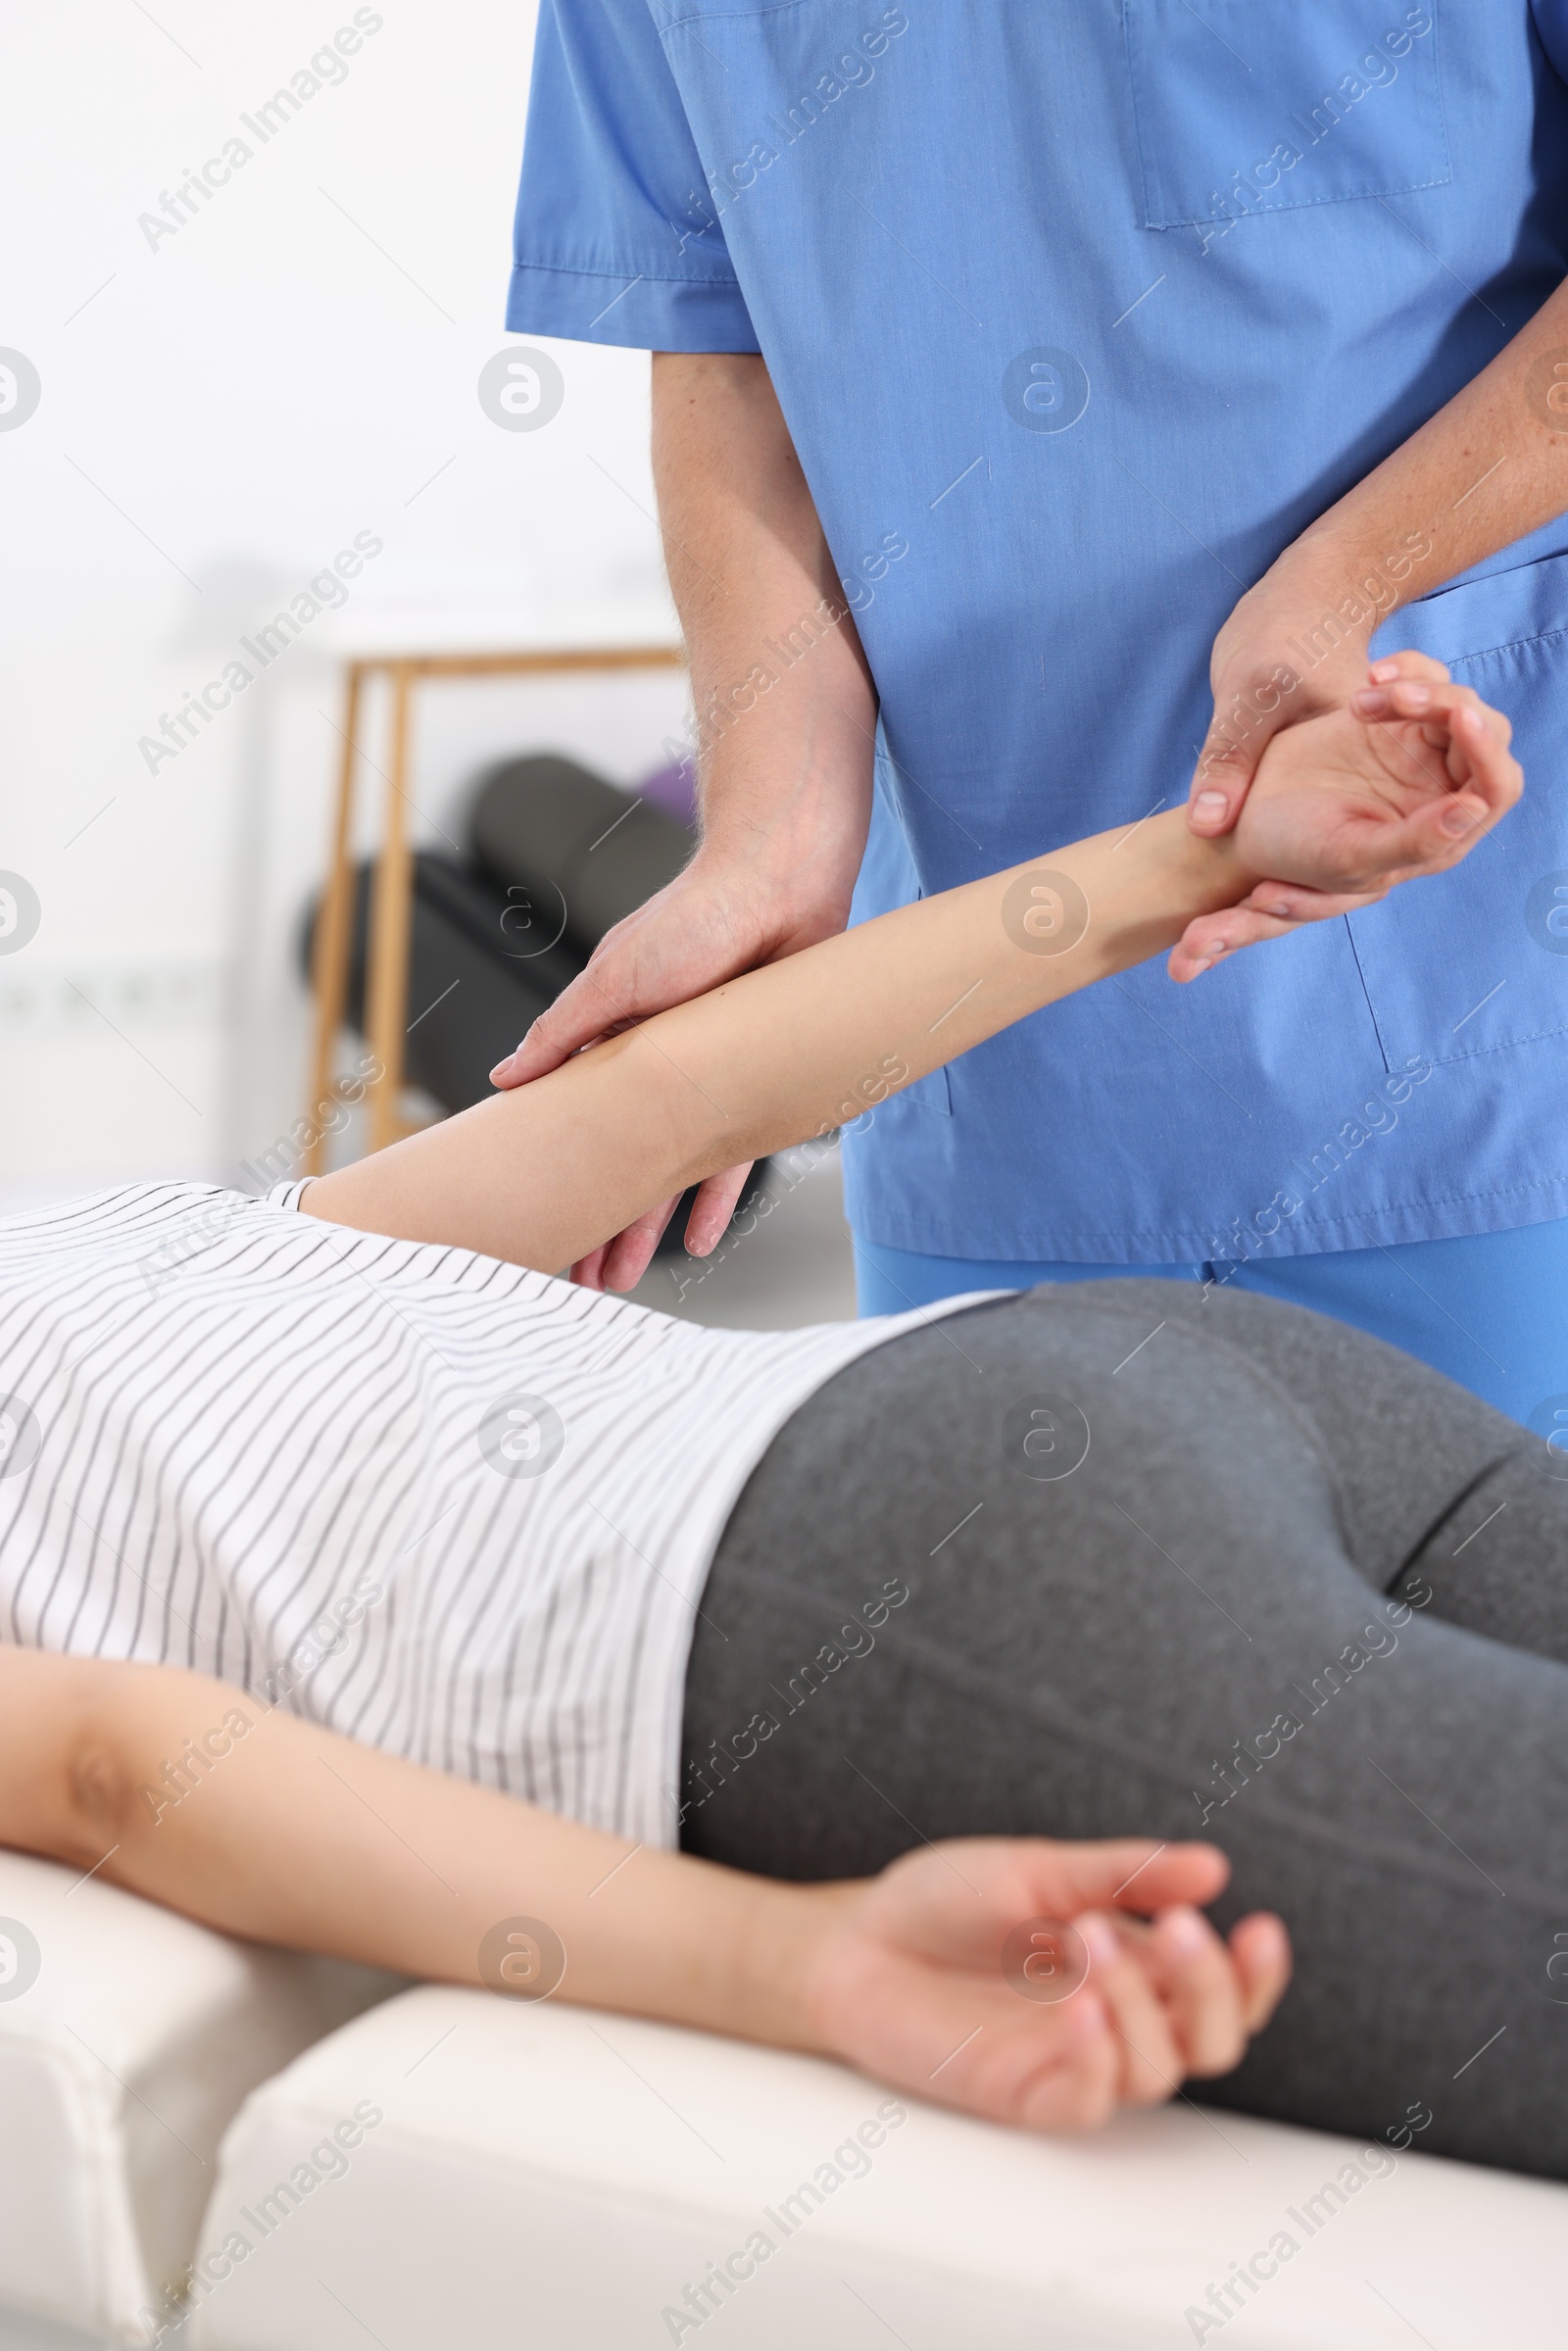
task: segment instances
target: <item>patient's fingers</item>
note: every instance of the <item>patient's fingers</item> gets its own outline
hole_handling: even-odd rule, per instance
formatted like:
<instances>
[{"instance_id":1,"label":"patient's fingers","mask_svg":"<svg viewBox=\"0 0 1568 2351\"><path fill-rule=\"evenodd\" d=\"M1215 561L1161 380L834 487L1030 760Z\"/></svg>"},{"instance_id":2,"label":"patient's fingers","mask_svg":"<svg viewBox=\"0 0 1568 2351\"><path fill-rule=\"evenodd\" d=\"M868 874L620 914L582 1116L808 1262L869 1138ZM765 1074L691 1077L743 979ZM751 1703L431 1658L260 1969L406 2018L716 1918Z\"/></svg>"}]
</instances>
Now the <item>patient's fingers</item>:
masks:
<instances>
[{"instance_id":1,"label":"patient's fingers","mask_svg":"<svg viewBox=\"0 0 1568 2351\"><path fill-rule=\"evenodd\" d=\"M1289 1936L1282 1921L1272 1913L1259 1912L1243 1919L1231 1932L1230 1948L1243 1984L1245 2022L1249 2033L1255 2033L1268 2021L1289 1984L1292 1972L1292 1957Z\"/></svg>"},{"instance_id":2,"label":"patient's fingers","mask_svg":"<svg viewBox=\"0 0 1568 2351\"><path fill-rule=\"evenodd\" d=\"M1350 708L1362 719L1396 718L1429 721L1428 742L1440 745L1445 738L1431 730L1430 722L1438 712L1463 706L1481 710L1492 733L1505 746L1511 741L1512 725L1503 712L1485 703L1473 687L1453 685L1445 675L1436 680L1420 677L1399 678L1385 685L1371 684L1350 697Z\"/></svg>"},{"instance_id":3,"label":"patient's fingers","mask_svg":"<svg viewBox=\"0 0 1568 2351\"><path fill-rule=\"evenodd\" d=\"M1444 863L1516 804L1523 790L1523 770L1509 753L1507 723L1467 689L1449 686L1433 690L1429 725L1421 730L1423 750L1419 755L1405 738L1414 730L1376 720L1365 721L1391 749L1383 755L1405 782L1431 781L1433 795L1408 816L1378 829L1378 863L1383 869L1409 870L1430 862Z\"/></svg>"},{"instance_id":4,"label":"patient's fingers","mask_svg":"<svg viewBox=\"0 0 1568 2351\"><path fill-rule=\"evenodd\" d=\"M1227 2071L1271 2012L1289 1973L1288 1945L1279 1920L1256 1914L1235 1928L1228 1947L1195 1907L1218 1894L1228 1873L1224 1855L1212 1846L1157 1844L1146 1839L1068 1844L1040 1839L972 1839L901 1857L848 1901L835 1901L809 2002L823 2044L929 2099L1026 2127L1054 2131L1094 2128L1123 2103L1151 2105L1180 2093L1185 2079ZM1020 1985L999 1946L999 1928L1022 1916L1070 1920L1081 1937L1088 1968L1073 1987L1042 1992ZM1107 1905L1140 1896L1154 1909L1155 1922Z\"/></svg>"},{"instance_id":5,"label":"patient's fingers","mask_svg":"<svg viewBox=\"0 0 1568 2351\"><path fill-rule=\"evenodd\" d=\"M1125 2044L1113 2029L1103 2003L1094 1991L1082 1990L1052 2014L1051 2030L1033 2034L1034 2048L1018 2067L1004 2106L981 2104L978 2111L1002 2114L1023 2127L1047 2131L1094 2130L1109 2120L1119 2101Z\"/></svg>"},{"instance_id":6,"label":"patient's fingers","mask_svg":"<svg viewBox=\"0 0 1568 2351\"><path fill-rule=\"evenodd\" d=\"M1350 709L1364 721L1419 721L1424 745L1443 755L1449 781L1461 784L1468 780L1472 763L1467 756L1470 722L1461 720L1456 730L1449 721L1460 709L1478 712L1490 736L1505 750L1512 740L1511 721L1500 711L1486 704L1473 687L1453 685L1444 665L1426 656L1405 652L1378 663L1369 670L1367 684L1350 698ZM1418 770L1426 765L1405 740L1404 748ZM1440 781L1436 765L1431 770L1434 783Z\"/></svg>"},{"instance_id":7,"label":"patient's fingers","mask_svg":"<svg viewBox=\"0 0 1568 2351\"><path fill-rule=\"evenodd\" d=\"M1087 1914L1074 1922L1090 1954L1090 1985L1104 2003L1112 2026L1124 2044L1121 2095L1128 2104L1159 2103L1179 2090L1186 2067L1169 2013L1159 1991L1135 1954L1125 1948L1112 1922L1097 1914Z\"/></svg>"},{"instance_id":8,"label":"patient's fingers","mask_svg":"<svg viewBox=\"0 0 1568 2351\"><path fill-rule=\"evenodd\" d=\"M1471 689L1447 687L1431 694L1424 720L1411 713L1362 717L1384 763L1404 786L1440 794L1473 787L1491 813L1500 814L1519 794L1508 786L1518 764L1507 756L1511 730L1502 715L1481 702Z\"/></svg>"},{"instance_id":9,"label":"patient's fingers","mask_svg":"<svg viewBox=\"0 0 1568 2351\"><path fill-rule=\"evenodd\" d=\"M1226 1943L1198 1910L1183 1904L1160 1913L1138 1954L1167 2008L1174 2038L1187 2074L1207 2079L1231 2071L1244 2054L1246 2041L1268 2022L1289 1983L1292 1965L1290 1940L1283 1923L1273 1913L1254 1913L1238 1923Z\"/></svg>"},{"instance_id":10,"label":"patient's fingers","mask_svg":"<svg viewBox=\"0 0 1568 2351\"><path fill-rule=\"evenodd\" d=\"M1210 1924L1194 1908L1178 1905L1156 1919L1153 1942L1164 1969L1165 1996L1177 2043L1189 2074L1209 2077L1231 2071L1244 2053L1248 2032L1242 1981L1230 1951Z\"/></svg>"},{"instance_id":11,"label":"patient's fingers","mask_svg":"<svg viewBox=\"0 0 1568 2351\"><path fill-rule=\"evenodd\" d=\"M1244 2025L1249 2033L1256 2032L1271 2014L1289 1981L1292 1967L1290 1940L1283 1922L1272 1913L1255 1912L1243 1919L1230 1935L1227 1961L1233 1967ZM1156 1914L1156 1924L1118 1915L1116 1928L1126 1947L1139 1959L1158 1988L1165 1989L1170 1982L1170 1952L1157 1925L1177 1906L1172 1904ZM1194 1903L1181 1906L1196 1911Z\"/></svg>"},{"instance_id":12,"label":"patient's fingers","mask_svg":"<svg viewBox=\"0 0 1568 2351\"><path fill-rule=\"evenodd\" d=\"M1433 657L1411 650L1404 650L1384 658L1369 665L1367 676L1368 689L1387 687L1399 680L1416 680L1431 686L1448 683L1449 671L1444 663Z\"/></svg>"},{"instance_id":13,"label":"patient's fingers","mask_svg":"<svg viewBox=\"0 0 1568 2351\"><path fill-rule=\"evenodd\" d=\"M1246 1972L1240 1958L1197 1908L1183 1903L1159 1912L1152 1927L1118 1922L1127 1951L1138 1960L1164 2005L1184 2072L1207 2078L1230 2071L1244 2054L1246 2040L1270 2012L1289 1968L1288 1946L1283 1928L1273 1919L1247 1943L1247 1958L1256 1963L1256 1977Z\"/></svg>"},{"instance_id":14,"label":"patient's fingers","mask_svg":"<svg viewBox=\"0 0 1568 2351\"><path fill-rule=\"evenodd\" d=\"M1228 954L1282 934L1296 924L1375 905L1398 880L1446 869L1520 799L1524 774L1509 751L1509 722L1467 687L1420 678L1391 684L1389 693L1419 696L1423 715L1360 716L1378 740L1384 763L1403 784L1425 789L1427 797L1408 816L1367 821L1361 839L1368 865L1376 867L1376 881L1364 889L1334 893L1270 881L1257 884L1242 906L1195 919L1173 951L1167 968L1178 983L1200 978Z\"/></svg>"}]
</instances>

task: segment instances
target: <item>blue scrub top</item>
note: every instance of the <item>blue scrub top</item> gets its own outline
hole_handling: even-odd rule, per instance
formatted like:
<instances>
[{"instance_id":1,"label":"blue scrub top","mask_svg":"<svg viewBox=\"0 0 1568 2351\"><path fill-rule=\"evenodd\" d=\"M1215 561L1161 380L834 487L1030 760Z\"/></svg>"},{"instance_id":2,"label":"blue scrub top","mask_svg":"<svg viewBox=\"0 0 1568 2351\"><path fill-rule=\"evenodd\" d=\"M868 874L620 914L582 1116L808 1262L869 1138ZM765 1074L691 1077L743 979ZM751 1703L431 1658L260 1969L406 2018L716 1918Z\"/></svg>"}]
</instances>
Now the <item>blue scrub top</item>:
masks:
<instances>
[{"instance_id":1,"label":"blue scrub top","mask_svg":"<svg viewBox=\"0 0 1568 2351\"><path fill-rule=\"evenodd\" d=\"M518 330L669 351L760 351L768 365L881 696L874 820L856 902L858 919L1182 801L1209 715L1208 650L1236 599L1294 538L1490 361L1564 276L1568 250L1568 0L542 0L508 323ZM1242 958L1181 990L1155 961L1020 1024L874 1112L848 1144L849 1213L867 1240L946 1255L1125 1263L1342 1249L1504 1229L1568 1212L1568 522L1554 524L1409 606L1373 644L1431 651L1513 718L1527 801L1456 872ZM1403 593L1441 576L1449 507L1385 553Z\"/></svg>"}]
</instances>

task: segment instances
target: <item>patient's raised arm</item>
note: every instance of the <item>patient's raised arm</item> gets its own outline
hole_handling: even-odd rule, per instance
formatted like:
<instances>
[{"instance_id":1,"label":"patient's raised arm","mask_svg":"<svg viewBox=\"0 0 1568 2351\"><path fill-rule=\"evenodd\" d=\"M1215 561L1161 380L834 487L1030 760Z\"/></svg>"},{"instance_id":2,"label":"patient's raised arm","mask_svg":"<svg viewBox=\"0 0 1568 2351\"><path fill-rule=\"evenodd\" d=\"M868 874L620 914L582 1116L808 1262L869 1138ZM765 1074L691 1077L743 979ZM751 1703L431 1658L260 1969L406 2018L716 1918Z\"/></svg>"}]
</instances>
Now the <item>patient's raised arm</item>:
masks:
<instances>
[{"instance_id":1,"label":"patient's raised arm","mask_svg":"<svg viewBox=\"0 0 1568 2351\"><path fill-rule=\"evenodd\" d=\"M1419 657L1405 657L1426 687L1419 709L1369 721L1340 710L1287 730L1269 746L1237 831L1214 842L1194 837L1180 808L1043 855L1038 859L892 912L739 978L594 1048L542 1078L311 1185L302 1202L310 1213L365 1230L460 1246L553 1272L573 1263L653 1206L714 1171L832 1130L1015 1021L1189 937L1173 975L1195 978L1225 951L1224 909L1240 909L1267 875L1283 907L1272 927L1290 928L1289 883L1337 894L1346 906L1370 903L1412 867L1451 864L1514 804L1522 784L1503 721Z\"/></svg>"}]
</instances>

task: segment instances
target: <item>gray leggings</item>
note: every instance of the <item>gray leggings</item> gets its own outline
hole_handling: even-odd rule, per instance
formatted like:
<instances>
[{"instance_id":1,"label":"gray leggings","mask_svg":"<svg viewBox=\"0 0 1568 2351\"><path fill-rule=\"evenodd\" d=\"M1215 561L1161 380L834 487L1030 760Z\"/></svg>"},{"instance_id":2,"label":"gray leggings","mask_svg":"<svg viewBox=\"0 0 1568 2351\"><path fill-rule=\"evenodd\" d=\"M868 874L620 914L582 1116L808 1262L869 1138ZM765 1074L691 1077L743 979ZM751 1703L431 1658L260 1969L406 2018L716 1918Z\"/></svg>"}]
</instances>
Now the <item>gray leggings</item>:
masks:
<instances>
[{"instance_id":1,"label":"gray leggings","mask_svg":"<svg viewBox=\"0 0 1568 2351\"><path fill-rule=\"evenodd\" d=\"M1419 2149L1568 2178L1568 1461L1433 1371L1362 1334L1271 1299L1132 1279L1037 1291L973 1308L897 1339L834 1377L781 1431L733 1510L705 1593L687 1679L682 1840L687 1849L744 1869L799 1880L870 1873L921 1839L982 1834L1211 1838L1234 1865L1216 1922L1264 1906L1289 1923L1298 1972L1277 2016L1234 2074L1200 2089L1205 2101L1403 2144L1413 2115Z\"/></svg>"}]
</instances>

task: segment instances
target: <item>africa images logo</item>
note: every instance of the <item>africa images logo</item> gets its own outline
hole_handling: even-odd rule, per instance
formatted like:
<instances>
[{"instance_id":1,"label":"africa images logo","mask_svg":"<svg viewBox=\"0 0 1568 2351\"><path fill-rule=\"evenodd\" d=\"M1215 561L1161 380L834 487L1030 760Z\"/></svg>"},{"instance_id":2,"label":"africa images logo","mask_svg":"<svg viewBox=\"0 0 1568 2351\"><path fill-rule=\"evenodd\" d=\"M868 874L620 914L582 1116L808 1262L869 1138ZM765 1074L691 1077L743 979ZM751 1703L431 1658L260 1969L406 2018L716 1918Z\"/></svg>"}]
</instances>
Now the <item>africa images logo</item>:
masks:
<instances>
[{"instance_id":1,"label":"africa images logo","mask_svg":"<svg viewBox=\"0 0 1568 2351\"><path fill-rule=\"evenodd\" d=\"M508 431L532 431L547 425L559 412L564 399L564 379L561 367L549 354L528 344L503 347L481 369L477 385L479 404L490 420Z\"/></svg>"},{"instance_id":2,"label":"africa images logo","mask_svg":"<svg viewBox=\"0 0 1568 2351\"><path fill-rule=\"evenodd\" d=\"M1568 955L1568 871L1554 870L1540 877L1531 890L1526 901L1525 915L1526 927L1536 944L1550 955Z\"/></svg>"}]
</instances>

